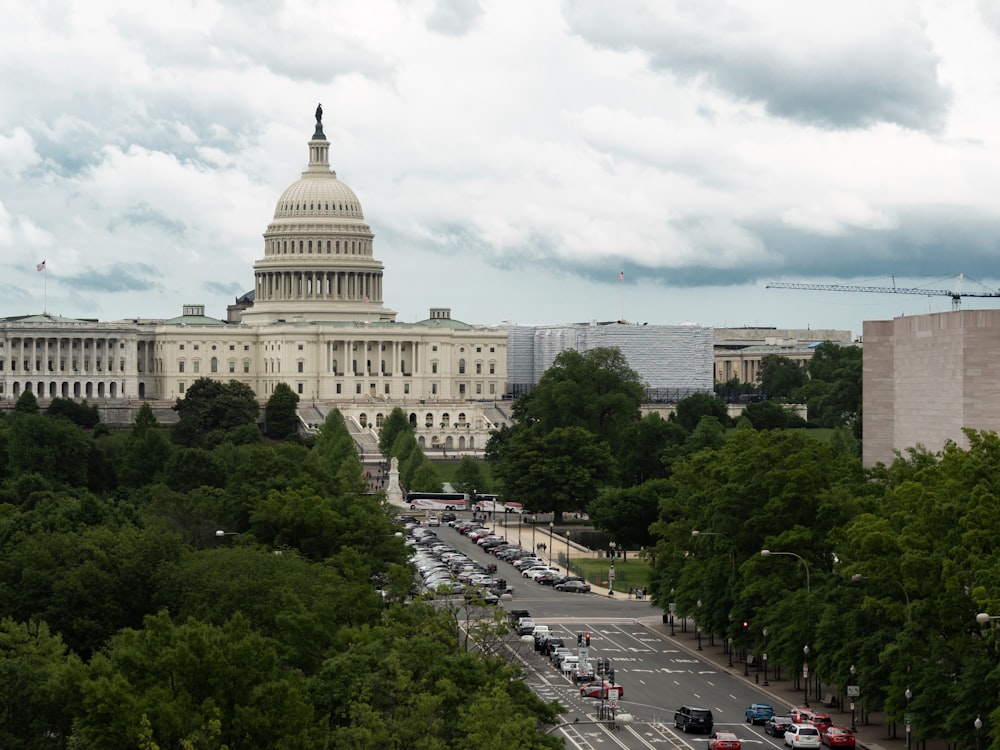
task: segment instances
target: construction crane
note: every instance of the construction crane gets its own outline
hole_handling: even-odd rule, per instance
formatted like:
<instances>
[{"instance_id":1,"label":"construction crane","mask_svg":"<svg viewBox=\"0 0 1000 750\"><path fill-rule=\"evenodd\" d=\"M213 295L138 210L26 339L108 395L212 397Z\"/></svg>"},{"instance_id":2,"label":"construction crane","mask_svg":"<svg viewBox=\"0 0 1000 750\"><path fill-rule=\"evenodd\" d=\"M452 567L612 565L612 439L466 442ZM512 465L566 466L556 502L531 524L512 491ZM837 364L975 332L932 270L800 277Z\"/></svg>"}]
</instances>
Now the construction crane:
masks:
<instances>
[{"instance_id":1,"label":"construction crane","mask_svg":"<svg viewBox=\"0 0 1000 750\"><path fill-rule=\"evenodd\" d=\"M960 310L962 297L996 298L1000 296L1000 291L976 292L965 292L961 291L964 276L960 273L955 290L950 290L919 288L908 288L892 286L872 286L781 282L770 282L765 288L777 288L824 291L858 292L904 294L931 296L946 296L951 298L953 311Z\"/></svg>"}]
</instances>

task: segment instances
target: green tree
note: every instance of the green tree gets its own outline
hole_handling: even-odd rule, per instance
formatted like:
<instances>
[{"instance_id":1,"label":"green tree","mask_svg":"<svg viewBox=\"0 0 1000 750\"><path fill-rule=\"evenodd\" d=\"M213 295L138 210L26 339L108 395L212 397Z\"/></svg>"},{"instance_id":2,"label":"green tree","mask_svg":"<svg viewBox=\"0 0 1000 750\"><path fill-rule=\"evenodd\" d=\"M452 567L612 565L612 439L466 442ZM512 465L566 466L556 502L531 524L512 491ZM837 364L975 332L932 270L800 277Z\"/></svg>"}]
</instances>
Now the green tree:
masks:
<instances>
[{"instance_id":1,"label":"green tree","mask_svg":"<svg viewBox=\"0 0 1000 750\"><path fill-rule=\"evenodd\" d=\"M464 455L455 471L453 484L455 491L466 493L471 495L477 492L481 493L491 491L485 480L480 462L471 456Z\"/></svg>"},{"instance_id":2,"label":"green tree","mask_svg":"<svg viewBox=\"0 0 1000 750\"><path fill-rule=\"evenodd\" d=\"M394 407L384 420L379 432L379 448L382 454L387 457L393 455L391 451L399 435L403 433L413 434L414 430L408 420L405 412L399 407Z\"/></svg>"},{"instance_id":3,"label":"green tree","mask_svg":"<svg viewBox=\"0 0 1000 750\"><path fill-rule=\"evenodd\" d=\"M743 413L756 430L770 430L804 426L803 420L787 407L775 401L763 401L748 404Z\"/></svg>"},{"instance_id":4,"label":"green tree","mask_svg":"<svg viewBox=\"0 0 1000 750\"><path fill-rule=\"evenodd\" d=\"M664 420L655 412L649 414L634 425L628 434L620 460L622 484L626 487L639 485L650 480L667 477L669 473L669 463L663 460L665 453L682 445L687 437L686 432L677 421Z\"/></svg>"},{"instance_id":5,"label":"green tree","mask_svg":"<svg viewBox=\"0 0 1000 750\"><path fill-rule=\"evenodd\" d=\"M138 487L150 484L157 479L166 467L174 450L148 403L143 403L138 411L129 435L118 457L117 473L119 482L126 487Z\"/></svg>"},{"instance_id":6,"label":"green tree","mask_svg":"<svg viewBox=\"0 0 1000 750\"><path fill-rule=\"evenodd\" d=\"M3 698L4 709L0 714L0 746L8 750L25 750L38 747L57 747L53 744L40 745L41 738L70 736L72 728L72 714L65 711L57 684L70 657L66 647L58 635L51 633L45 622L17 622L10 618L0 620L0 694Z\"/></svg>"},{"instance_id":7,"label":"green tree","mask_svg":"<svg viewBox=\"0 0 1000 750\"><path fill-rule=\"evenodd\" d=\"M203 445L213 431L228 431L247 424L255 423L260 410L256 395L248 385L235 380L226 383L203 377L191 384L183 399L178 398L173 408L179 414L179 421L173 428L174 441L189 447L197 447Z\"/></svg>"},{"instance_id":8,"label":"green tree","mask_svg":"<svg viewBox=\"0 0 1000 750\"><path fill-rule=\"evenodd\" d=\"M442 492L443 486L440 477L435 467L431 461L424 456L412 473L410 482L407 486L408 490L418 492Z\"/></svg>"},{"instance_id":9,"label":"green tree","mask_svg":"<svg viewBox=\"0 0 1000 750\"><path fill-rule=\"evenodd\" d=\"M93 443L91 438L78 427L62 419L54 419L36 413L20 412L15 415L11 422L8 440L8 460L12 474L38 473L57 481L79 487L87 486L89 461Z\"/></svg>"},{"instance_id":10,"label":"green tree","mask_svg":"<svg viewBox=\"0 0 1000 750\"><path fill-rule=\"evenodd\" d=\"M645 395L645 387L639 375L629 367L626 359L618 348L599 347L581 353L571 349L560 352L532 390L515 403L514 412L518 422L526 424L537 422L545 432L564 427L581 427L606 442L617 455L620 450L628 430L639 418L639 407Z\"/></svg>"},{"instance_id":11,"label":"green tree","mask_svg":"<svg viewBox=\"0 0 1000 750\"><path fill-rule=\"evenodd\" d=\"M808 406L809 422L826 427L851 426L860 437L860 427L862 392L862 349L858 346L842 346L828 341L816 347L813 357L806 366L811 379L792 395L793 399Z\"/></svg>"},{"instance_id":12,"label":"green tree","mask_svg":"<svg viewBox=\"0 0 1000 750\"><path fill-rule=\"evenodd\" d=\"M37 399L33 392L26 390L20 395L15 403L14 410L14 414L39 414L40 410Z\"/></svg>"},{"instance_id":13,"label":"green tree","mask_svg":"<svg viewBox=\"0 0 1000 750\"><path fill-rule=\"evenodd\" d=\"M85 402L79 403L71 399L56 397L51 402L46 412L47 416L62 417L79 426L90 429L94 428L100 420L98 408Z\"/></svg>"},{"instance_id":14,"label":"green tree","mask_svg":"<svg viewBox=\"0 0 1000 750\"><path fill-rule=\"evenodd\" d=\"M763 356L760 363L759 378L761 387L768 397L782 400L786 399L797 389L804 385L808 378L806 368L788 357L773 354Z\"/></svg>"},{"instance_id":15,"label":"green tree","mask_svg":"<svg viewBox=\"0 0 1000 750\"><path fill-rule=\"evenodd\" d=\"M664 479L655 479L639 485L622 489L608 489L600 493L588 506L587 511L596 528L607 531L616 542L624 549L638 549L652 546L655 540L650 530L653 523L657 521L659 513L659 506L662 499L673 494L672 483Z\"/></svg>"},{"instance_id":16,"label":"green tree","mask_svg":"<svg viewBox=\"0 0 1000 750\"><path fill-rule=\"evenodd\" d=\"M297 433L298 423L297 409L300 397L286 384L280 381L275 387L265 406L265 422L268 436L274 439L284 439Z\"/></svg>"},{"instance_id":17,"label":"green tree","mask_svg":"<svg viewBox=\"0 0 1000 750\"><path fill-rule=\"evenodd\" d=\"M673 416L680 425L689 433L694 431L703 416L715 416L722 425L728 425L729 421L725 402L721 399L707 393L695 393L678 401Z\"/></svg>"},{"instance_id":18,"label":"green tree","mask_svg":"<svg viewBox=\"0 0 1000 750\"><path fill-rule=\"evenodd\" d=\"M174 625L166 613L148 617L141 630L128 629L114 637L106 654L94 657L80 687L82 711L74 725L80 740L92 747L136 747L145 729L148 740L160 747L216 748L237 746L285 748L300 747L322 747L325 730L318 726L309 698L306 679L295 670L283 670L276 644L253 631L244 617L237 615L220 628L191 620L181 625Z\"/></svg>"},{"instance_id":19,"label":"green tree","mask_svg":"<svg viewBox=\"0 0 1000 750\"><path fill-rule=\"evenodd\" d=\"M493 473L502 481L504 498L520 502L528 512L553 512L555 522L561 522L563 512L582 510L596 497L602 485L614 475L615 461L607 444L582 427L557 428L545 434L539 427L526 428L519 425L504 444Z\"/></svg>"}]
</instances>

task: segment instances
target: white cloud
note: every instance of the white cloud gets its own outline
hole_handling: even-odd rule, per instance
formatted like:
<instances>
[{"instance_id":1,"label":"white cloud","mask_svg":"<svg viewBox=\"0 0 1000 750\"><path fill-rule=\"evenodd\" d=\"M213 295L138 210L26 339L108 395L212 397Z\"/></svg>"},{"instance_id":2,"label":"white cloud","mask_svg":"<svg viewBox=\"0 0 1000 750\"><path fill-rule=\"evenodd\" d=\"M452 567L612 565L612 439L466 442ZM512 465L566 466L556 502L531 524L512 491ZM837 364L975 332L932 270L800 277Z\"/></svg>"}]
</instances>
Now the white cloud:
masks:
<instances>
[{"instance_id":1,"label":"white cloud","mask_svg":"<svg viewBox=\"0 0 1000 750\"><path fill-rule=\"evenodd\" d=\"M817 3L718 3L524 0L416 0L242 2L211 0L137 6L97 0L84 6L28 5L4 20L0 66L0 244L23 255L20 274L32 273L36 248L50 248L49 307L67 314L109 317L175 315L184 302L205 302L214 315L252 283L252 267L277 198L305 166L315 102L323 102L333 168L360 196L386 270L386 303L407 319L425 318L429 305L450 305L469 322L615 319L622 314L617 272L627 269L628 318L667 323L808 325L860 329L860 317L901 309L899 301L812 300L804 321L803 300L762 290L773 276L865 278L892 273L987 276L996 254L1000 44L994 7L980 0ZM11 297L0 316L38 311L41 298ZM30 290L34 280L11 280Z\"/></svg>"}]
</instances>

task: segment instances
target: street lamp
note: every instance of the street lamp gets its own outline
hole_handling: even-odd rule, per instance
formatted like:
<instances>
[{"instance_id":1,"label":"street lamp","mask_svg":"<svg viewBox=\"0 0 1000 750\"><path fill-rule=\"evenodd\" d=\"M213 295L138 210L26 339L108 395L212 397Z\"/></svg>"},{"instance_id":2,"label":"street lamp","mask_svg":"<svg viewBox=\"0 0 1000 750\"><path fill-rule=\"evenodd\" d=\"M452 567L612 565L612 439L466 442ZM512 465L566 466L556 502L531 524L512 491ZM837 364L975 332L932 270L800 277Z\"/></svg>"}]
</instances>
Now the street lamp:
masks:
<instances>
[{"instance_id":1,"label":"street lamp","mask_svg":"<svg viewBox=\"0 0 1000 750\"><path fill-rule=\"evenodd\" d=\"M985 612L981 612L976 615L976 619L977 623L981 624L986 624L992 620L1000 619L1000 616L992 616Z\"/></svg>"},{"instance_id":2,"label":"street lamp","mask_svg":"<svg viewBox=\"0 0 1000 750\"><path fill-rule=\"evenodd\" d=\"M551 545L553 540L553 536L554 522L550 520L549 527L549 541L547 544L547 550L549 554L549 563L551 568L553 559L552 557L553 553L551 549Z\"/></svg>"},{"instance_id":3,"label":"street lamp","mask_svg":"<svg viewBox=\"0 0 1000 750\"><path fill-rule=\"evenodd\" d=\"M701 633L700 622L700 610L702 603L700 599L697 602L697 611L698 615L696 619L696 626L697 648L698 651L702 651Z\"/></svg>"},{"instance_id":4,"label":"street lamp","mask_svg":"<svg viewBox=\"0 0 1000 750\"><path fill-rule=\"evenodd\" d=\"M852 695L851 706L851 712L852 716L851 723L851 731L856 733L856 703ZM850 671L852 684L856 686L856 668L854 664L851 664Z\"/></svg>"},{"instance_id":5,"label":"street lamp","mask_svg":"<svg viewBox=\"0 0 1000 750\"><path fill-rule=\"evenodd\" d=\"M670 601L668 604L670 611L670 622L671 630L670 634L673 638L676 636L675 629L675 618L674 614L675 610L675 589L671 587L670 596Z\"/></svg>"},{"instance_id":6,"label":"street lamp","mask_svg":"<svg viewBox=\"0 0 1000 750\"><path fill-rule=\"evenodd\" d=\"M768 656L766 650L762 655L763 665L764 677L763 686L769 686L768 677Z\"/></svg>"},{"instance_id":7,"label":"street lamp","mask_svg":"<svg viewBox=\"0 0 1000 750\"><path fill-rule=\"evenodd\" d=\"M976 746L977 750L981 750L980 739L980 731L982 727L982 723L981 719L978 715L974 722L974 727L976 731Z\"/></svg>"},{"instance_id":8,"label":"street lamp","mask_svg":"<svg viewBox=\"0 0 1000 750\"><path fill-rule=\"evenodd\" d=\"M912 726L910 711L910 701L913 694L910 688L907 687L904 694L906 701L906 711L904 716L905 728L907 740L907 750L910 750L911 742L911 732Z\"/></svg>"},{"instance_id":9,"label":"street lamp","mask_svg":"<svg viewBox=\"0 0 1000 750\"><path fill-rule=\"evenodd\" d=\"M810 581L810 574L808 565L805 559L796 553L780 551L773 551L766 549L762 549L760 553L762 557L768 557L774 555L778 555L791 556L797 558L803 565L805 569L807 582L807 594L809 593L811 588Z\"/></svg>"},{"instance_id":10,"label":"street lamp","mask_svg":"<svg viewBox=\"0 0 1000 750\"><path fill-rule=\"evenodd\" d=\"M809 646L806 644L803 648L804 659L803 663L802 672L804 688L804 706L808 708L809 707L808 694L808 680L809 676L808 665Z\"/></svg>"},{"instance_id":11,"label":"street lamp","mask_svg":"<svg viewBox=\"0 0 1000 750\"><path fill-rule=\"evenodd\" d=\"M571 533L568 529L565 533L566 547L566 557L565 566L567 575L569 575L571 571L570 566L570 537Z\"/></svg>"},{"instance_id":12,"label":"street lamp","mask_svg":"<svg viewBox=\"0 0 1000 750\"><path fill-rule=\"evenodd\" d=\"M535 541L535 527L537 519L537 515L533 514L531 517L532 525L532 554L535 554L537 551L537 547Z\"/></svg>"}]
</instances>

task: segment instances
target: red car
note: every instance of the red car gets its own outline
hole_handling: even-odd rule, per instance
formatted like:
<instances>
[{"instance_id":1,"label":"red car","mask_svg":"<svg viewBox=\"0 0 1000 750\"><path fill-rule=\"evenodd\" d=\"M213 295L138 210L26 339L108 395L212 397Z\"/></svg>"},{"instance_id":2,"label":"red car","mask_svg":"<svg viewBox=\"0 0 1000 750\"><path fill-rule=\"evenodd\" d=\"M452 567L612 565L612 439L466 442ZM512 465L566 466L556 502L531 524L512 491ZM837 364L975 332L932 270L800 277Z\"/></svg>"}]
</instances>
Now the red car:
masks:
<instances>
[{"instance_id":1,"label":"red car","mask_svg":"<svg viewBox=\"0 0 1000 750\"><path fill-rule=\"evenodd\" d=\"M817 728L821 736L831 727L834 725L830 715L817 713L812 716L808 721Z\"/></svg>"},{"instance_id":2,"label":"red car","mask_svg":"<svg viewBox=\"0 0 1000 750\"><path fill-rule=\"evenodd\" d=\"M831 748L855 748L856 744L855 735L846 727L831 726L821 736L821 743Z\"/></svg>"},{"instance_id":3,"label":"red car","mask_svg":"<svg viewBox=\"0 0 1000 750\"><path fill-rule=\"evenodd\" d=\"M793 723L802 724L810 722L815 713L810 709L801 707L794 707L789 709L788 715L791 717Z\"/></svg>"},{"instance_id":4,"label":"red car","mask_svg":"<svg viewBox=\"0 0 1000 750\"><path fill-rule=\"evenodd\" d=\"M720 731L715 733L709 738L708 745L709 750L741 750L741 741L737 735L731 732Z\"/></svg>"},{"instance_id":5,"label":"red car","mask_svg":"<svg viewBox=\"0 0 1000 750\"><path fill-rule=\"evenodd\" d=\"M580 688L580 697L599 698L608 699L609 695L608 691L613 689L618 691L618 698L624 698L624 692L622 686L618 684L612 685L610 681L606 680L596 680L588 683Z\"/></svg>"}]
</instances>

